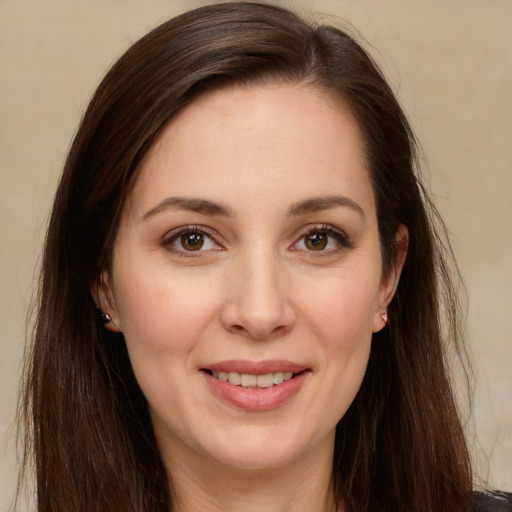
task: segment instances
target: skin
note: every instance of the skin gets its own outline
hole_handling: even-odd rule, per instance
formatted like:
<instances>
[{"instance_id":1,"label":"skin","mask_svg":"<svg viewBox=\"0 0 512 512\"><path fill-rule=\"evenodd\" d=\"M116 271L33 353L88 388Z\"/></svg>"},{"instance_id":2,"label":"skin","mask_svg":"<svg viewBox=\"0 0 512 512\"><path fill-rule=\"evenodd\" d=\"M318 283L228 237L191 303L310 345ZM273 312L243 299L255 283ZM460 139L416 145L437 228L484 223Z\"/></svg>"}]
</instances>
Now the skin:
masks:
<instances>
[{"instance_id":1,"label":"skin","mask_svg":"<svg viewBox=\"0 0 512 512\"><path fill-rule=\"evenodd\" d=\"M330 484L335 426L353 401L363 379L369 355L372 334L385 326L383 315L396 287L405 253L407 234L402 226L397 233L400 251L396 268L383 276L374 197L357 124L349 112L316 89L289 85L225 89L204 94L172 119L145 159L139 177L125 208L115 243L112 272L102 276L98 302L113 317L110 328L123 331L136 377L149 404L156 437L181 511L331 511L332 495ZM224 401L213 392L202 369L215 362L235 359L255 361L289 360L309 368L298 392L283 404L266 411L248 411ZM349 200L308 208L299 202L335 196ZM227 211L221 215L200 203L182 202L187 197L215 203ZM200 250L185 250L182 240L197 240L198 229L204 238Z\"/></svg>"}]
</instances>

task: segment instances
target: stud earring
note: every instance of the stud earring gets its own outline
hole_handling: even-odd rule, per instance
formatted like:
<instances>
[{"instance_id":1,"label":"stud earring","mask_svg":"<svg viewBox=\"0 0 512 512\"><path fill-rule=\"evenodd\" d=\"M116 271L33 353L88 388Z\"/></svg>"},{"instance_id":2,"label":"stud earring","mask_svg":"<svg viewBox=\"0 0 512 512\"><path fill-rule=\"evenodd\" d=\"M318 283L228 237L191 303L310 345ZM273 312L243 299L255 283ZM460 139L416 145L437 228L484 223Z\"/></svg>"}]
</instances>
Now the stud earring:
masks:
<instances>
[{"instance_id":1,"label":"stud earring","mask_svg":"<svg viewBox=\"0 0 512 512\"><path fill-rule=\"evenodd\" d=\"M112 320L109 314L101 312L100 315L101 320L104 326L106 326L110 324Z\"/></svg>"},{"instance_id":2,"label":"stud earring","mask_svg":"<svg viewBox=\"0 0 512 512\"><path fill-rule=\"evenodd\" d=\"M385 312L381 314L381 316L385 324L387 324L389 319L387 312Z\"/></svg>"}]
</instances>

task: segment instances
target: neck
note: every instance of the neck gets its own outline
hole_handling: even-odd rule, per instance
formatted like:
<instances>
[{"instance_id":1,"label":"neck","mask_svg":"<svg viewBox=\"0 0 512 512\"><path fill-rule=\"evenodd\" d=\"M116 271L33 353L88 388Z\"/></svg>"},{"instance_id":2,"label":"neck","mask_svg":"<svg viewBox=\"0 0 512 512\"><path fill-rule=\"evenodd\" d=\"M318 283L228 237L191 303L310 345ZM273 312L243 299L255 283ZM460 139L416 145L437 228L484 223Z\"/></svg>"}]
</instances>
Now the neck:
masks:
<instances>
[{"instance_id":1,"label":"neck","mask_svg":"<svg viewBox=\"0 0 512 512\"><path fill-rule=\"evenodd\" d=\"M333 503L333 491L331 482L333 441L329 438L324 441L325 446L318 447L302 456L278 467L258 469L244 469L227 466L211 460L206 460L194 453L180 454L173 450L172 457L163 457L171 478L174 500L174 509L178 512L253 512L335 512L336 508Z\"/></svg>"}]
</instances>

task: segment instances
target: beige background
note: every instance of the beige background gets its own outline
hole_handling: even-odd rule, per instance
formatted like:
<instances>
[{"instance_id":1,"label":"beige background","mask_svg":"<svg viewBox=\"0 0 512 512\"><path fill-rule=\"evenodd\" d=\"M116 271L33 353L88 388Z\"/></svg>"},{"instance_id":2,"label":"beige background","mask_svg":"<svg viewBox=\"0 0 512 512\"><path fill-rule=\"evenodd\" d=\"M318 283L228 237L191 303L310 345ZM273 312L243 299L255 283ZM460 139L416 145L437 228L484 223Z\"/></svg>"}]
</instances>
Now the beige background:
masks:
<instances>
[{"instance_id":1,"label":"beige background","mask_svg":"<svg viewBox=\"0 0 512 512\"><path fill-rule=\"evenodd\" d=\"M291 4L346 19L364 35L397 92L424 147L436 202L445 216L469 293L468 330L478 376L474 425L482 448L476 449L479 472L497 487L512 489L512 345L511 341L512 295L512 0L301 0ZM66 150L88 99L108 66L128 45L164 19L190 7L207 4L201 1L115 0L0 0L0 435L0 510L6 510L13 491L15 468L13 420L26 317L34 279L33 271L38 258L51 200Z\"/></svg>"}]
</instances>

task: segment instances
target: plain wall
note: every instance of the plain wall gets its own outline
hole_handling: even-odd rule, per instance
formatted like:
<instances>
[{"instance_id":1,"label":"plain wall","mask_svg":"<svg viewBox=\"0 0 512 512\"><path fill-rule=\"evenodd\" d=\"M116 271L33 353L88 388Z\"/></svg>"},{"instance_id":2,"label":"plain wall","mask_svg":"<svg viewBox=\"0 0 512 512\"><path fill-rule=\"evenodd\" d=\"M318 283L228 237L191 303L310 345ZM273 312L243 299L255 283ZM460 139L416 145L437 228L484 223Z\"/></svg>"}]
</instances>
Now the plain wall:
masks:
<instances>
[{"instance_id":1,"label":"plain wall","mask_svg":"<svg viewBox=\"0 0 512 512\"><path fill-rule=\"evenodd\" d=\"M512 347L510 329L512 314L512 4L509 0L304 0L287 4L327 14L320 18L335 22L342 17L362 33L398 95L423 146L434 199L444 215L468 291L468 337L473 353L477 377L475 416L468 430L477 430L479 443L474 448L478 471L493 485L512 490ZM156 24L188 8L210 3L197 1L119 0L43 0L0 0L0 390L0 509L6 511L13 494L16 469L13 423L28 308L35 281L34 270L38 260L51 201L67 148L90 96L107 68L128 46Z\"/></svg>"}]
</instances>

